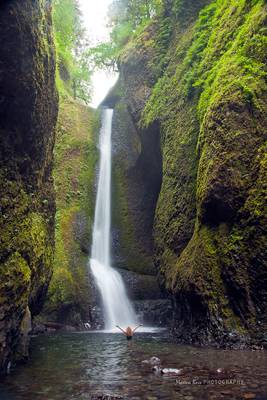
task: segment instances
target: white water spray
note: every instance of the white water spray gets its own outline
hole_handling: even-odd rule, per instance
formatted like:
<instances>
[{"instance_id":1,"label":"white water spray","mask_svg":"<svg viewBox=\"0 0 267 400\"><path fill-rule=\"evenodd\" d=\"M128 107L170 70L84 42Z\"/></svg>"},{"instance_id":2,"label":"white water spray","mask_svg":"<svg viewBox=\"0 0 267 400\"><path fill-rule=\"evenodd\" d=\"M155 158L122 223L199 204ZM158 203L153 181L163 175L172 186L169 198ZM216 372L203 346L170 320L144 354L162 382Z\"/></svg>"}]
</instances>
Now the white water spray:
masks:
<instances>
[{"instance_id":1,"label":"white water spray","mask_svg":"<svg viewBox=\"0 0 267 400\"><path fill-rule=\"evenodd\" d=\"M136 316L127 296L123 281L119 273L111 267L110 254L110 234L111 212L111 138L113 110L104 108L102 116L102 125L100 133L100 167L98 184L93 232L92 255L90 262L92 272L97 285L100 291L104 308L105 328L109 330L114 328L118 325L125 327L136 323Z\"/></svg>"}]
</instances>

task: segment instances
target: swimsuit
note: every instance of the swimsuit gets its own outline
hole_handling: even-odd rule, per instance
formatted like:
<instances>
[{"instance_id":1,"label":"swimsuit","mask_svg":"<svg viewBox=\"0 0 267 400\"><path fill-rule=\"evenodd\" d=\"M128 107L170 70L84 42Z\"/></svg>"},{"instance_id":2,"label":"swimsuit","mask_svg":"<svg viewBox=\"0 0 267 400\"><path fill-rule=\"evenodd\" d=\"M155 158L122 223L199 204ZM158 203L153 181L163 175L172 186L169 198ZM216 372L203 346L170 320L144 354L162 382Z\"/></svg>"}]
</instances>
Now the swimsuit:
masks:
<instances>
[{"instance_id":1,"label":"swimsuit","mask_svg":"<svg viewBox=\"0 0 267 400\"><path fill-rule=\"evenodd\" d=\"M131 340L132 338L132 336L126 336L127 340Z\"/></svg>"}]
</instances>

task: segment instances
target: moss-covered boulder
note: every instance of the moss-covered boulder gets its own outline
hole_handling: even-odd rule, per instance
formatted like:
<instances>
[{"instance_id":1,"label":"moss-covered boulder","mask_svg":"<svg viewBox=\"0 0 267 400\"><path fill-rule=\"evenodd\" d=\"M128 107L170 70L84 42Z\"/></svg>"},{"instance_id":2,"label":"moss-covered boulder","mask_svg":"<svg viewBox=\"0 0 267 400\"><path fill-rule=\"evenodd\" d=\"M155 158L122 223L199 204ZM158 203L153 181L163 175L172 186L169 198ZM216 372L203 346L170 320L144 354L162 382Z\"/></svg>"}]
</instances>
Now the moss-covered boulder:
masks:
<instances>
[{"instance_id":1,"label":"moss-covered boulder","mask_svg":"<svg viewBox=\"0 0 267 400\"><path fill-rule=\"evenodd\" d=\"M51 176L54 140L54 130L57 114L57 94L55 88L55 62L51 21L51 11L48 3L42 0L33 2L28 0L22 1L1 2L0 9L0 87L1 96L0 119L0 197L1 201L0 226L0 371L5 371L10 362L27 356L27 340L21 338L28 330L30 314L36 315L41 309L52 273L54 238L54 219L55 207L52 174Z\"/></svg>"}]
</instances>

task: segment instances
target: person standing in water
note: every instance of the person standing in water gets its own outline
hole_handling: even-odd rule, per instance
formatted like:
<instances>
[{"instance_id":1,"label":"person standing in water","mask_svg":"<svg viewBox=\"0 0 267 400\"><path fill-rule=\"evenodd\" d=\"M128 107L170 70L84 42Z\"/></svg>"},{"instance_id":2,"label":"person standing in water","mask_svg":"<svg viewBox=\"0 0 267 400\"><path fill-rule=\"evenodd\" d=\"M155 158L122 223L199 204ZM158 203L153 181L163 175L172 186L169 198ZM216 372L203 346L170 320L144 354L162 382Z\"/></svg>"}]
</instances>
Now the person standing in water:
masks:
<instances>
[{"instance_id":1,"label":"person standing in water","mask_svg":"<svg viewBox=\"0 0 267 400\"><path fill-rule=\"evenodd\" d=\"M120 326L116 325L116 327L120 329L123 333L126 336L127 340L131 340L135 331L141 326L142 326L144 325L140 324L133 329L129 326L125 329L127 330L122 329Z\"/></svg>"}]
</instances>

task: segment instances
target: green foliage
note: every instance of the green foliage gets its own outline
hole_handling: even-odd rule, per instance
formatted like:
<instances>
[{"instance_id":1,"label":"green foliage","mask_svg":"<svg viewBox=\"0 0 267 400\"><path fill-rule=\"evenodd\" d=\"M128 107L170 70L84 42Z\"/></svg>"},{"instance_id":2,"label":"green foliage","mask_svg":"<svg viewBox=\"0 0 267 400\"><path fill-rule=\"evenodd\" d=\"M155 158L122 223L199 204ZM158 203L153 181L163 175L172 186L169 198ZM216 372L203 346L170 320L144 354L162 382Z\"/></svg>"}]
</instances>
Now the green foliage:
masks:
<instances>
[{"instance_id":1,"label":"green foliage","mask_svg":"<svg viewBox=\"0 0 267 400\"><path fill-rule=\"evenodd\" d=\"M116 61L118 57L119 51L118 47L113 44L114 43L102 43L96 46L89 49L87 53L89 58L90 58L91 62L94 66L94 68L99 69L104 68L109 69L116 70L117 66Z\"/></svg>"},{"instance_id":2,"label":"green foliage","mask_svg":"<svg viewBox=\"0 0 267 400\"><path fill-rule=\"evenodd\" d=\"M146 21L161 11L162 7L162 0L115 0L111 4L109 12L110 22L111 26L118 26L122 23L129 22L134 30L145 21Z\"/></svg>"},{"instance_id":3,"label":"green foliage","mask_svg":"<svg viewBox=\"0 0 267 400\"><path fill-rule=\"evenodd\" d=\"M77 0L54 0L53 17L57 55L57 83L58 89L61 95L71 94L72 97L80 99L89 104L91 97L91 89L90 80L91 74L88 55L87 53L88 47L87 39L85 35L85 31L82 26L81 16Z\"/></svg>"},{"instance_id":4,"label":"green foliage","mask_svg":"<svg viewBox=\"0 0 267 400\"><path fill-rule=\"evenodd\" d=\"M109 68L116 69L119 62L120 55L124 48L133 36L138 36L151 19L162 13L163 8L162 4L162 0L148 0L144 1L138 0L114 0L111 4L109 10L109 25L111 30L109 42L101 43L89 50L88 54L91 59L91 63L97 68ZM162 32L162 39L164 35L164 32Z\"/></svg>"}]
</instances>

